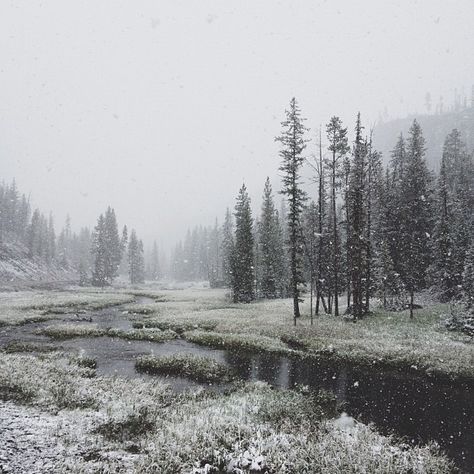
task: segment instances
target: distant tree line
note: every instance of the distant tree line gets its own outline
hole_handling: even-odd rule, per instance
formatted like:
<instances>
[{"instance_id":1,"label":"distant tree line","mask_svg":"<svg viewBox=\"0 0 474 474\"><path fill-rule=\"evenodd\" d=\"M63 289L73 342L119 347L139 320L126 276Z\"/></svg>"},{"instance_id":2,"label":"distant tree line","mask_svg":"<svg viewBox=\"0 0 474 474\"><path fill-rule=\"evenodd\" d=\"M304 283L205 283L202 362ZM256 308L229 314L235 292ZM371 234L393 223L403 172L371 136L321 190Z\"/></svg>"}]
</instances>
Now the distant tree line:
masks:
<instances>
[{"instance_id":1,"label":"distant tree line","mask_svg":"<svg viewBox=\"0 0 474 474\"><path fill-rule=\"evenodd\" d=\"M126 225L119 236L115 211L109 207L104 214L100 215L96 226L92 232L86 226L77 233L72 231L69 216L58 235L55 230L52 214L47 217L37 208L32 211L29 199L18 191L15 181L10 184L0 184L0 245L16 245L29 259L36 260L52 267L78 273L80 285L91 284L98 286L110 285L119 273L128 275L131 283L136 284L144 282L146 276L143 244L133 229L129 239ZM156 244L150 256L149 279L158 279L160 275Z\"/></svg>"},{"instance_id":2,"label":"distant tree line","mask_svg":"<svg viewBox=\"0 0 474 474\"><path fill-rule=\"evenodd\" d=\"M338 315L343 311L356 321L370 310L370 298L377 297L386 309L409 308L412 318L415 292L430 288L443 301L461 302L468 311L474 311L474 162L472 152L468 151L459 131L455 129L445 138L440 169L437 174L428 169L425 159L425 141L420 125L414 120L407 137L399 135L386 166L382 164L382 155L373 148L371 132L365 130L359 113L354 129L354 140L349 144L348 131L339 117L332 117L326 127L327 149L323 151L322 140L323 131L319 130L317 151L310 160L305 155L307 131L296 100L292 99L282 126L282 133L277 139L280 144L281 193L286 199L281 211L277 212L269 179L265 182L261 212L254 219L245 183L238 192L234 212L228 209L222 226L196 228L188 233L184 242L177 245L172 258L172 275L178 279L209 279L211 285L231 288L234 302L248 302L258 298L293 297L295 322L299 315L299 303L302 292L308 292L311 299L311 317L321 311ZM310 165L316 189L313 199L303 189L300 177L304 163ZM338 307L344 295L344 308Z\"/></svg>"}]
</instances>

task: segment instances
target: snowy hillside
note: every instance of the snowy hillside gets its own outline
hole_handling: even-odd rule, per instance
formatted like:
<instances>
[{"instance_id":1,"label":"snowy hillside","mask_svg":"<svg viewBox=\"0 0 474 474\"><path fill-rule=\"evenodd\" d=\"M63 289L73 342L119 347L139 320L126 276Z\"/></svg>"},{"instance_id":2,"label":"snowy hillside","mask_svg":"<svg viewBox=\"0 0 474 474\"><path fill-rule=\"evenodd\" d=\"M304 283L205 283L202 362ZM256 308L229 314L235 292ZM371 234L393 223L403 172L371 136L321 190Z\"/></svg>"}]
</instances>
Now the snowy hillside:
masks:
<instances>
[{"instance_id":1,"label":"snowy hillside","mask_svg":"<svg viewBox=\"0 0 474 474\"><path fill-rule=\"evenodd\" d=\"M56 263L48 265L45 261L38 257L30 258L27 251L26 247L21 244L9 243L0 243L0 284L3 285L10 283L37 281L72 281L77 280L77 273L70 269L69 270L62 268Z\"/></svg>"}]
</instances>

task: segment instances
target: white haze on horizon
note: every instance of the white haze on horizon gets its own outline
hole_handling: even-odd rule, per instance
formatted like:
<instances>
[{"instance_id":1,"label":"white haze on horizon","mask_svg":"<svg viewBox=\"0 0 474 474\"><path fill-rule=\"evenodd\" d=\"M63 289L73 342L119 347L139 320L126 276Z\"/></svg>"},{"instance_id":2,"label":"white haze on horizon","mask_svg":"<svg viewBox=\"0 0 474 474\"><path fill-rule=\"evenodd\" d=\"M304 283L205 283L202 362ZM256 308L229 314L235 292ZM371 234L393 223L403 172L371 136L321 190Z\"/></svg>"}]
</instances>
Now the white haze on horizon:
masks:
<instances>
[{"instance_id":1,"label":"white haze on horizon","mask_svg":"<svg viewBox=\"0 0 474 474\"><path fill-rule=\"evenodd\" d=\"M257 210L267 174L278 189L278 144L274 142L290 98L296 95L314 139L320 124L325 124L332 115L340 115L351 131L359 109L365 126L373 125L385 107L392 118L423 110L426 91L431 93L435 103L441 94L450 103L454 88L469 90L474 80L473 32L474 4L472 0L368 1L238 1L75 1L42 1L3 1L0 6L1 41L0 46L0 153L4 181L16 178L20 191L31 194L33 204L45 212L52 210L59 230L69 212L74 229L95 224L98 214L111 204L116 210L119 221L133 227L148 243L155 238L166 247L183 237L187 227L213 224L216 216L222 221L226 206L233 207L236 194L244 179ZM308 146L308 154L315 151L316 139Z\"/></svg>"}]
</instances>

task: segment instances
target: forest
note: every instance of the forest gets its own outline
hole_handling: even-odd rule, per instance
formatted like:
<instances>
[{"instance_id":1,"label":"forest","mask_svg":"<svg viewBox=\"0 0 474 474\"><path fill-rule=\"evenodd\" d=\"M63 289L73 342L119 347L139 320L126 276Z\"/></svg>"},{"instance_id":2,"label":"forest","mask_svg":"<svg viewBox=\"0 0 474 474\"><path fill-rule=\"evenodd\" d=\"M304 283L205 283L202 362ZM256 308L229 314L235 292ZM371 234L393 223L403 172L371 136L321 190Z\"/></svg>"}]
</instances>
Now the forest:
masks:
<instances>
[{"instance_id":1,"label":"forest","mask_svg":"<svg viewBox=\"0 0 474 474\"><path fill-rule=\"evenodd\" d=\"M406 138L400 133L385 166L381 155L372 145L372 132L365 130L358 115L354 131L354 140L350 144L347 129L339 117L333 116L325 127L327 150L322 147L322 129L319 133L317 152L309 159L304 155L308 135L297 103L294 98L290 104L279 140L283 146L280 155L284 199L279 210L269 179L265 182L260 213L254 218L245 183L239 191L234 211L227 210L223 225L189 230L184 241L176 245L171 261L171 274L178 280L209 280L211 287L223 286L231 289L233 302L247 302L261 298L295 298L295 319L299 316L297 304L304 292L311 299L310 316L320 311L337 316L343 314L357 320L369 312L371 297L380 300L384 309L397 311L408 308L412 318L416 291L429 290L438 301L452 303L452 312L446 324L471 332L474 295L473 265L474 247L474 161L459 131L455 128L445 137L439 172L429 169L425 157L426 144L420 124L414 119ZM301 178L303 166L309 167L316 190L314 197L306 192ZM339 309L339 298L345 296L344 308Z\"/></svg>"}]
</instances>

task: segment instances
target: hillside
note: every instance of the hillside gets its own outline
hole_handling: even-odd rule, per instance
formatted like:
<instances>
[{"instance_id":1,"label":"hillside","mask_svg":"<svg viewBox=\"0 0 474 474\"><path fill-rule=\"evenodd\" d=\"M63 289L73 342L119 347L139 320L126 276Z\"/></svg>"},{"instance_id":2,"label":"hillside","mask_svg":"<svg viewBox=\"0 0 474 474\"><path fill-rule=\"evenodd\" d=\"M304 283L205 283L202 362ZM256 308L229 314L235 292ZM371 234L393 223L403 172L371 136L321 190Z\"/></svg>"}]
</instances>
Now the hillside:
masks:
<instances>
[{"instance_id":1,"label":"hillside","mask_svg":"<svg viewBox=\"0 0 474 474\"><path fill-rule=\"evenodd\" d=\"M378 123L374 130L374 139L375 147L383 153L384 161L388 161L398 135L402 132L406 137L410 126L415 118L418 120L422 128L426 141L427 149L426 154L428 162L432 168L437 169L440 161L445 137L455 128L461 131L463 139L466 143L469 151L474 150L474 108L470 107L462 110L433 115L422 114L409 116L405 118Z\"/></svg>"},{"instance_id":2,"label":"hillside","mask_svg":"<svg viewBox=\"0 0 474 474\"><path fill-rule=\"evenodd\" d=\"M28 254L27 248L23 245L18 243L0 243L0 280L2 287L15 287L22 286L26 283L37 282L50 283L48 282L70 281L77 281L78 277L76 272L72 270L63 268L56 263L46 264L44 260L38 257L31 258Z\"/></svg>"}]
</instances>

